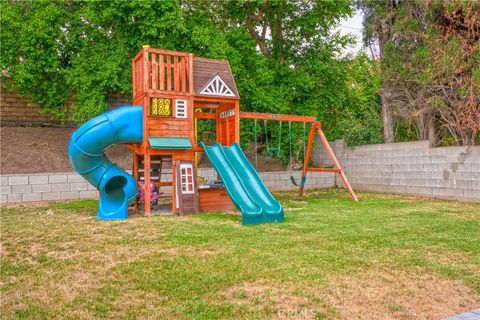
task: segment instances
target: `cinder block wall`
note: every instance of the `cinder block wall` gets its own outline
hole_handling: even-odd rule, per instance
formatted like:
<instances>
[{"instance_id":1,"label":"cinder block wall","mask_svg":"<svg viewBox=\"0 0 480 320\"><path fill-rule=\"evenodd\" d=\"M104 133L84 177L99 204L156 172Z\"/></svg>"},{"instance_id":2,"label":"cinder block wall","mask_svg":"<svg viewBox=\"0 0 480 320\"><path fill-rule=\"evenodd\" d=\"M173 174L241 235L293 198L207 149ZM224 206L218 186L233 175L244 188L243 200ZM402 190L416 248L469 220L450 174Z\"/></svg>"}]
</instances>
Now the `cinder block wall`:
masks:
<instances>
[{"instance_id":1,"label":"cinder block wall","mask_svg":"<svg viewBox=\"0 0 480 320\"><path fill-rule=\"evenodd\" d=\"M355 190L407 194L421 196L467 200L480 200L480 147L461 147L429 148L427 142L414 142L347 147L343 141L339 140L330 143ZM80 176L74 173L55 173L53 174L25 174L0 176L1 185L0 194L1 203L60 200L87 198L97 198L98 192ZM259 173L268 188L274 191L298 190L290 181L291 174L298 182L300 178L300 171L292 172L265 172ZM331 173L310 173L307 180L306 188L324 188L336 186L342 187L342 183L338 175ZM331 164L329 157L322 148L316 148L311 158L316 165L327 166ZM211 168L200 168L198 174L208 180L216 179L215 171ZM171 177L165 172L162 181L168 181ZM162 191L168 193L171 188L163 188Z\"/></svg>"},{"instance_id":2,"label":"cinder block wall","mask_svg":"<svg viewBox=\"0 0 480 320\"><path fill-rule=\"evenodd\" d=\"M346 173L354 189L366 191L395 193L464 200L480 200L480 146L468 147L452 147L430 148L427 141L369 145L356 147L348 147L341 139L330 143ZM313 152L313 161L321 166L331 163L324 149L320 147ZM336 183L339 187L343 186L341 181L337 174Z\"/></svg>"},{"instance_id":3,"label":"cinder block wall","mask_svg":"<svg viewBox=\"0 0 480 320\"><path fill-rule=\"evenodd\" d=\"M97 198L98 194L97 190L76 173L54 173L50 174L29 174L4 175L0 176L1 187L0 192L0 197L1 203L36 202L41 201L66 200L88 198ZM300 172L269 172L261 174L268 188L275 191L286 190L297 190L290 180L290 175L294 175L298 181L300 177ZM318 188L334 186L335 178L326 174L320 173L316 173L310 176L307 183L307 187ZM210 168L199 168L198 175L208 180L213 180L217 178L214 170ZM171 175L167 169L162 175L162 181L171 181ZM171 187L162 187L162 191L167 194L171 193Z\"/></svg>"},{"instance_id":4,"label":"cinder block wall","mask_svg":"<svg viewBox=\"0 0 480 320\"><path fill-rule=\"evenodd\" d=\"M23 174L9 175L4 175L0 176L1 188L1 203L7 203L37 201L64 200L68 199L91 198L97 197L97 193L96 189L87 183L82 177L75 173L56 173L52 174L33 174L27 175Z\"/></svg>"}]
</instances>

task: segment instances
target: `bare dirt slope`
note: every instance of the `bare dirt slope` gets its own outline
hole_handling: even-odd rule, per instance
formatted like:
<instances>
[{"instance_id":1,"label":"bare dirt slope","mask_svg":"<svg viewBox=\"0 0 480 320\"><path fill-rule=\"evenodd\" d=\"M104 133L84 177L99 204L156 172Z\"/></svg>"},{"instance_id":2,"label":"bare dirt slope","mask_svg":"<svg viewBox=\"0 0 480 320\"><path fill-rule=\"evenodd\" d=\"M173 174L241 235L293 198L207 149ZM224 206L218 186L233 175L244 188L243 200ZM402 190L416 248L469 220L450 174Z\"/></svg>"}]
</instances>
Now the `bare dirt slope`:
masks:
<instances>
[{"instance_id":1,"label":"bare dirt slope","mask_svg":"<svg viewBox=\"0 0 480 320\"><path fill-rule=\"evenodd\" d=\"M38 173L67 172L73 171L68 156L68 142L75 128L54 128L32 127L1 127L1 174ZM132 160L131 153L126 146L119 145L111 148L107 151L109 158L114 162L125 168L131 168L132 164Z\"/></svg>"},{"instance_id":2,"label":"bare dirt slope","mask_svg":"<svg viewBox=\"0 0 480 320\"><path fill-rule=\"evenodd\" d=\"M1 136L0 147L0 154L1 162L0 173L5 174L40 173L69 172L73 171L68 156L68 142L75 128L29 127L0 127ZM126 146L120 145L111 147L107 151L107 155L111 161L126 169L132 169L132 155L130 150ZM259 155L257 159L259 171L280 171L285 169L279 160L263 157ZM203 157L200 167L209 167L210 165L207 159ZM254 157L251 153L246 155L250 158L254 164Z\"/></svg>"}]
</instances>

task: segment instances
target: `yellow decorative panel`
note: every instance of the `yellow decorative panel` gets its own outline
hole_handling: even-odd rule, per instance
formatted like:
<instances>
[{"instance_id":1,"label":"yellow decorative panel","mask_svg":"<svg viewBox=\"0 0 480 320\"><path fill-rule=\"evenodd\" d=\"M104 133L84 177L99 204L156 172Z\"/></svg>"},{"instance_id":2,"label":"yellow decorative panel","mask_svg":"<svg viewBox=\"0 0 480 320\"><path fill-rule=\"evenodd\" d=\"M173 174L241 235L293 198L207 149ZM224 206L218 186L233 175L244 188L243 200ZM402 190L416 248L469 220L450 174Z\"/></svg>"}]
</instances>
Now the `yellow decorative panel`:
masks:
<instances>
[{"instance_id":1,"label":"yellow decorative panel","mask_svg":"<svg viewBox=\"0 0 480 320\"><path fill-rule=\"evenodd\" d=\"M150 113L151 115L166 116L172 116L172 99L166 98L152 98L151 100Z\"/></svg>"}]
</instances>

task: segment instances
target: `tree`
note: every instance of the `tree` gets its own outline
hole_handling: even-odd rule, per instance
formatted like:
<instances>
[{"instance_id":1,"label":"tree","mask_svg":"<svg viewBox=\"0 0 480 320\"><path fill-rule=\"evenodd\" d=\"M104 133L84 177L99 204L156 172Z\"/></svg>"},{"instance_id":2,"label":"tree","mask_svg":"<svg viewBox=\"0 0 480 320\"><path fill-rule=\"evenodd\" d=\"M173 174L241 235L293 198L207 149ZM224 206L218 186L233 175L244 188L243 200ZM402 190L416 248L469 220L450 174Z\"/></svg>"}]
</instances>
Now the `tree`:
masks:
<instances>
[{"instance_id":1,"label":"tree","mask_svg":"<svg viewBox=\"0 0 480 320\"><path fill-rule=\"evenodd\" d=\"M429 39L432 48L430 70L432 76L431 91L431 103L439 116L441 127L446 128L455 141L464 145L474 145L480 131L480 1L452 1L448 3L438 3L432 2L428 7L432 13L433 31Z\"/></svg>"},{"instance_id":2,"label":"tree","mask_svg":"<svg viewBox=\"0 0 480 320\"><path fill-rule=\"evenodd\" d=\"M336 58L350 39L336 34L332 35L331 31L340 19L352 13L351 1L339 1L335 2L306 0L298 1L258 1L187 1L189 10L203 10L210 18L227 36L230 47L240 50L245 50L244 44L247 40L243 37L246 33L256 46L257 50L244 52L241 57L244 70L248 75L247 79L249 83L240 83L240 92L243 100L242 105L245 109L266 112L306 114L332 119L331 115L341 116L341 111L346 107L345 100L346 89L344 84L346 76L342 68L343 62ZM239 48L236 37L232 34L242 35L242 40Z\"/></svg>"},{"instance_id":3,"label":"tree","mask_svg":"<svg viewBox=\"0 0 480 320\"><path fill-rule=\"evenodd\" d=\"M377 53L374 47L378 46L379 72L382 75L388 63L385 60L385 52L387 45L392 39L392 30L396 17L398 8L398 0L392 0L379 1L373 0L357 0L357 6L363 11L364 17L363 23L364 37L364 44L371 49L372 56ZM385 81L385 77L381 76L381 87L379 92L382 103L382 115L384 130L384 143L394 143L394 138L393 109L391 103L391 96L392 94L390 86Z\"/></svg>"},{"instance_id":4,"label":"tree","mask_svg":"<svg viewBox=\"0 0 480 320\"><path fill-rule=\"evenodd\" d=\"M369 99L376 100L376 94L367 94L357 79L372 75L359 70L370 70L371 62L365 59L338 58L350 39L331 32L337 23L352 12L352 1L272 1L268 0L242 1L222 1L181 0L177 1L38 2L34 1L10 1L1 3L2 46L1 51L2 85L33 97L46 111L66 119L65 101L74 98L73 119L79 124L105 110L109 93L117 92L129 94L131 90L131 60L143 44L166 49L191 52L200 56L229 60L242 100L241 109L251 111L313 115L324 121L324 129L331 139L344 137L353 123L361 124L363 120L375 118L360 116ZM358 135L364 141L370 139L369 133ZM352 134L352 143L356 134ZM245 134L252 134L248 129Z\"/></svg>"},{"instance_id":5,"label":"tree","mask_svg":"<svg viewBox=\"0 0 480 320\"><path fill-rule=\"evenodd\" d=\"M0 61L2 86L19 91L20 94L29 95L42 106L44 111L49 112L61 119L65 119L65 106L70 94L66 72L71 65L72 55L75 53L68 40L68 33L64 31L80 6L76 3L62 3L29 1L15 2L0 2L1 9L0 22L2 33L2 40Z\"/></svg>"},{"instance_id":6,"label":"tree","mask_svg":"<svg viewBox=\"0 0 480 320\"><path fill-rule=\"evenodd\" d=\"M10 1L1 3L2 46L1 51L2 84L23 94L31 96L35 102L39 103L45 112L49 112L64 120L66 116L65 102L74 97L73 118L77 123L81 123L105 110L109 92L131 93L131 60L143 44L170 49L183 50L192 34L187 28L182 9L176 1L126 1L58 2Z\"/></svg>"},{"instance_id":7,"label":"tree","mask_svg":"<svg viewBox=\"0 0 480 320\"><path fill-rule=\"evenodd\" d=\"M416 124L419 140L429 140L431 145L446 143L452 139L456 144L473 145L480 128L480 115L478 95L480 85L477 74L480 63L480 19L480 3L470 0L464 1L426 2L411 0L392 1L392 10L380 11L378 2L362 1L360 4L366 13L366 26L365 39L379 39L380 55L380 68L382 104L388 103L388 107L384 107L384 126L391 121L386 119L385 114L390 113L396 117L412 121ZM384 30L388 29L388 40L383 42L382 37L371 33L367 27L380 27ZM373 12L378 16L377 20L372 18Z\"/></svg>"}]
</instances>

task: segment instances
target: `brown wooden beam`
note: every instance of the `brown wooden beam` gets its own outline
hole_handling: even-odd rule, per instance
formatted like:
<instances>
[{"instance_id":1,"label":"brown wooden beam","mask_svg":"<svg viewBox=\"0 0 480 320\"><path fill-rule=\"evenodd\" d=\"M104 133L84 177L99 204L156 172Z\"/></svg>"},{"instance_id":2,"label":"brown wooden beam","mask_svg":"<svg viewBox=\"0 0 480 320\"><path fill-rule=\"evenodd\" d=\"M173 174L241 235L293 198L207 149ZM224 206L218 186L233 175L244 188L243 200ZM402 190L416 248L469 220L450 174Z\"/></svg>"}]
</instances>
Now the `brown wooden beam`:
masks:
<instances>
[{"instance_id":1,"label":"brown wooden beam","mask_svg":"<svg viewBox=\"0 0 480 320\"><path fill-rule=\"evenodd\" d=\"M199 112L194 112L194 117L198 119L209 119L214 120L216 119L216 115L215 113Z\"/></svg>"},{"instance_id":2,"label":"brown wooden beam","mask_svg":"<svg viewBox=\"0 0 480 320\"><path fill-rule=\"evenodd\" d=\"M174 51L161 49L151 48L145 48L147 49L143 49L143 50L148 52L166 55L177 56L181 56L186 57L190 55L190 53L184 52Z\"/></svg>"},{"instance_id":3,"label":"brown wooden beam","mask_svg":"<svg viewBox=\"0 0 480 320\"><path fill-rule=\"evenodd\" d=\"M199 102L216 102L233 103L238 100L240 99L236 97L230 97L232 98L227 97L209 96L198 95L194 95L193 100L194 98L194 103Z\"/></svg>"},{"instance_id":4,"label":"brown wooden beam","mask_svg":"<svg viewBox=\"0 0 480 320\"><path fill-rule=\"evenodd\" d=\"M316 117L306 116L295 115L279 114L266 113L246 112L240 112L240 119L247 119L268 120L279 121L292 122L296 122L313 123L317 122Z\"/></svg>"},{"instance_id":5,"label":"brown wooden beam","mask_svg":"<svg viewBox=\"0 0 480 320\"><path fill-rule=\"evenodd\" d=\"M171 182L154 182L154 185L158 187L163 186L171 186L174 184Z\"/></svg>"},{"instance_id":6,"label":"brown wooden beam","mask_svg":"<svg viewBox=\"0 0 480 320\"><path fill-rule=\"evenodd\" d=\"M307 171L310 172L339 172L342 170L338 168L308 168Z\"/></svg>"},{"instance_id":7,"label":"brown wooden beam","mask_svg":"<svg viewBox=\"0 0 480 320\"><path fill-rule=\"evenodd\" d=\"M310 131L308 141L305 152L304 161L304 168L303 168L301 181L303 181L307 173L312 149L313 147L313 143L315 131L316 128L320 126L320 124L318 123L312 123ZM304 191L304 185L301 185L299 189L299 195L302 196Z\"/></svg>"},{"instance_id":8,"label":"brown wooden beam","mask_svg":"<svg viewBox=\"0 0 480 320\"><path fill-rule=\"evenodd\" d=\"M343 183L345 187L348 191L353 201L358 201L358 199L349 182L345 174L341 168L340 164L337 159L333 151L330 146L330 145L321 128L316 128L316 130L320 138L320 139L326 150L335 167L339 169L339 173L342 179Z\"/></svg>"}]
</instances>

